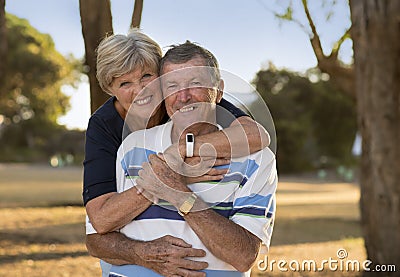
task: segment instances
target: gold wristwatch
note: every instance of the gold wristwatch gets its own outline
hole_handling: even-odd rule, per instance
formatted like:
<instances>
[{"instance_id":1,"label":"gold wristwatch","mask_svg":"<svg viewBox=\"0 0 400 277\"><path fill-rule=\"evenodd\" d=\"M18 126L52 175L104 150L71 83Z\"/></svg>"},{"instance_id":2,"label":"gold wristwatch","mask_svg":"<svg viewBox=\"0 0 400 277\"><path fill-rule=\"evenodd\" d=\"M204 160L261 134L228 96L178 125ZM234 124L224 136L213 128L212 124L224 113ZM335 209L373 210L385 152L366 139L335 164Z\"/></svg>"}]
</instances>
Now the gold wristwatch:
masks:
<instances>
[{"instance_id":1,"label":"gold wristwatch","mask_svg":"<svg viewBox=\"0 0 400 277\"><path fill-rule=\"evenodd\" d=\"M182 217L190 212L194 205L197 198L197 195L194 193L192 193L183 203L180 207L179 206L178 212Z\"/></svg>"}]
</instances>

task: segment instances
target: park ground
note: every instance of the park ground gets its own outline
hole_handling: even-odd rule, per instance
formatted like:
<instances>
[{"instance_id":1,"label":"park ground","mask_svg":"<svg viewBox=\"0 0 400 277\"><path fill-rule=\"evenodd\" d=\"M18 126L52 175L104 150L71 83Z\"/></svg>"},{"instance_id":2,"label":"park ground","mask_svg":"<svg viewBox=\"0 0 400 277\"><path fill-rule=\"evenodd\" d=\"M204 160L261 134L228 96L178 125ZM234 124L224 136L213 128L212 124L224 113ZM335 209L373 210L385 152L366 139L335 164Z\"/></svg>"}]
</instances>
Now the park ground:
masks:
<instances>
[{"instance_id":1,"label":"park ground","mask_svg":"<svg viewBox=\"0 0 400 277\"><path fill-rule=\"evenodd\" d=\"M100 276L100 268L97 259L88 256L84 243L84 209L81 203L82 169L78 167L52 168L45 166L19 165L0 165L0 276L51 276ZM314 178L300 178L284 176L280 178L277 195L277 212L274 232L268 258L261 253L253 270L252 277L269 276L362 276L354 265L357 260L360 264L366 259L365 250L360 228L360 216L358 204L360 193L357 184L332 181L321 181ZM331 265L323 264L324 260L331 261Z\"/></svg>"}]
</instances>

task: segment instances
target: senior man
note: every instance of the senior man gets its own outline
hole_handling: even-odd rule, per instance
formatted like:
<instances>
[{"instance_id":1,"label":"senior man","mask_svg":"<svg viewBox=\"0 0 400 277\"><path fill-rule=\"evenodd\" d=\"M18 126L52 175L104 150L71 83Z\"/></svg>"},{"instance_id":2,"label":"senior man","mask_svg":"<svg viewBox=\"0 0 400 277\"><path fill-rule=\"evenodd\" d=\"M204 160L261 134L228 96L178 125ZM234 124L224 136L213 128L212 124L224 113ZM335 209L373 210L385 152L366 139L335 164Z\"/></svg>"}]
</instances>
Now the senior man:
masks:
<instances>
[{"instance_id":1,"label":"senior man","mask_svg":"<svg viewBox=\"0 0 400 277\"><path fill-rule=\"evenodd\" d=\"M277 176L274 155L268 148L245 157L232 159L229 168L229 172L218 182L204 182L188 184L184 175L190 174L190 167L186 166L182 171L168 166L168 159L160 154L172 144L182 139L187 139L187 152L189 156L197 135L213 132L217 127L215 117L216 104L221 100L224 86L219 73L218 64L214 56L208 50L189 42L170 48L164 57L161 66L161 83L167 111L172 120L166 124L145 130L134 132L123 141L117 156L117 191L123 191L135 186L151 199L161 199L158 203L153 204L120 231L132 239L145 242L168 236L182 239L176 242L180 247L191 247L204 250L206 254L203 258L194 257L193 260L207 262L208 266L204 271L209 276L250 276L250 269L254 263L262 243L268 246L271 238L274 219ZM110 276L161 276L148 268L138 265L124 265L111 267ZM189 276L190 270L177 267L176 272L165 272L169 276ZM155 262L168 263L168 258L157 255ZM187 258L188 263L193 262Z\"/></svg>"}]
</instances>

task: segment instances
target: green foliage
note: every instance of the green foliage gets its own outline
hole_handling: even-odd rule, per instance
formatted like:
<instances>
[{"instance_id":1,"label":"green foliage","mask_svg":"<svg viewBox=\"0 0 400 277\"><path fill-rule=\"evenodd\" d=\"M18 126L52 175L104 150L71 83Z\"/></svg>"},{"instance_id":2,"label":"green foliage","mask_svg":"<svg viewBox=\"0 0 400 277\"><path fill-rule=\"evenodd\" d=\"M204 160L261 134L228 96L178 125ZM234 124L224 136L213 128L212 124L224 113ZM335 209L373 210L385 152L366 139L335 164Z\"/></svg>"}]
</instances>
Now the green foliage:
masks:
<instances>
[{"instance_id":1,"label":"green foliage","mask_svg":"<svg viewBox=\"0 0 400 277\"><path fill-rule=\"evenodd\" d=\"M22 19L7 13L7 38L8 42L7 65L5 80L0 86L1 91L0 106L0 141L3 145L7 145L7 149L1 148L0 152L25 151L24 148L31 148L38 152L42 151L47 142L55 131L61 129L57 124L57 118L66 113L69 108L69 97L62 93L61 89L62 85L69 84L73 85L77 77L77 62L71 57L66 58L56 51L52 38L48 35L39 32L29 24L27 20Z\"/></svg>"},{"instance_id":2,"label":"green foliage","mask_svg":"<svg viewBox=\"0 0 400 277\"><path fill-rule=\"evenodd\" d=\"M257 90L266 102L274 119L277 136L277 159L279 170L283 172L297 172L327 167L335 167L339 165L349 165L354 162L351 151L356 131L356 117L355 104L353 100L335 87L329 80L321 81L322 76L317 72L310 71L307 78L291 72L271 69L259 71L254 82Z\"/></svg>"},{"instance_id":3,"label":"green foliage","mask_svg":"<svg viewBox=\"0 0 400 277\"><path fill-rule=\"evenodd\" d=\"M280 19L285 20L289 20L287 21L293 20L293 8L291 3L286 9L285 13L280 14L276 14L276 16Z\"/></svg>"}]
</instances>

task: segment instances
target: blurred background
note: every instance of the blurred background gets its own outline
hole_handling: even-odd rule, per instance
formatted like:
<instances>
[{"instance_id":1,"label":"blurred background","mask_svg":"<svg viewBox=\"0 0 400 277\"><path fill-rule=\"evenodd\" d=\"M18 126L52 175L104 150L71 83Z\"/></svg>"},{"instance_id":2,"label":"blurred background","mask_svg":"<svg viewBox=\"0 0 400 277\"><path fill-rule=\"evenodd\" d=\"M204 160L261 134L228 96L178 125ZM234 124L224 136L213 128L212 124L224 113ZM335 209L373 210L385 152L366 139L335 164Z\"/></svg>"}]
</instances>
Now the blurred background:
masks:
<instances>
[{"instance_id":1,"label":"blurred background","mask_svg":"<svg viewBox=\"0 0 400 277\"><path fill-rule=\"evenodd\" d=\"M0 23L0 182L0 277L13 272L13 276L101 276L98 261L87 254L84 242L84 210L81 199L85 130L89 117L108 97L98 86L95 79L94 49L106 33L127 33L131 26L139 27L166 50L171 45L189 40L200 44L215 54L222 69L242 78L256 90L267 105L274 121L277 140L277 163L279 176L276 225L268 259L303 260L339 259L337 250L346 249L346 259L363 261L369 258L376 264L397 264L400 260L399 251L384 241L389 236L396 246L400 243L399 235L386 230L400 228L398 196L399 162L392 159L392 154L400 154L395 142L399 140L399 85L398 81L379 83L372 81L383 76L396 76L399 65L390 66L390 61L398 59L399 39L390 29L392 13L399 14L399 5L386 1L368 22L377 28L364 28L368 3L354 3L344 0L230 1L92 0L83 1L59 0L1 0ZM252 276L282 275L297 276L319 275L336 276L339 272L326 269L322 272L269 270L255 265ZM393 46L375 58L370 55L382 45ZM362 270L341 270L340 275L361 276ZM382 217L384 227L379 231L373 224ZM262 119L264 115L256 111L253 117ZM367 41L378 37L379 45ZM381 136L375 136L378 125ZM377 58L389 62L378 63ZM260 253L260 261L266 257Z\"/></svg>"}]
</instances>

